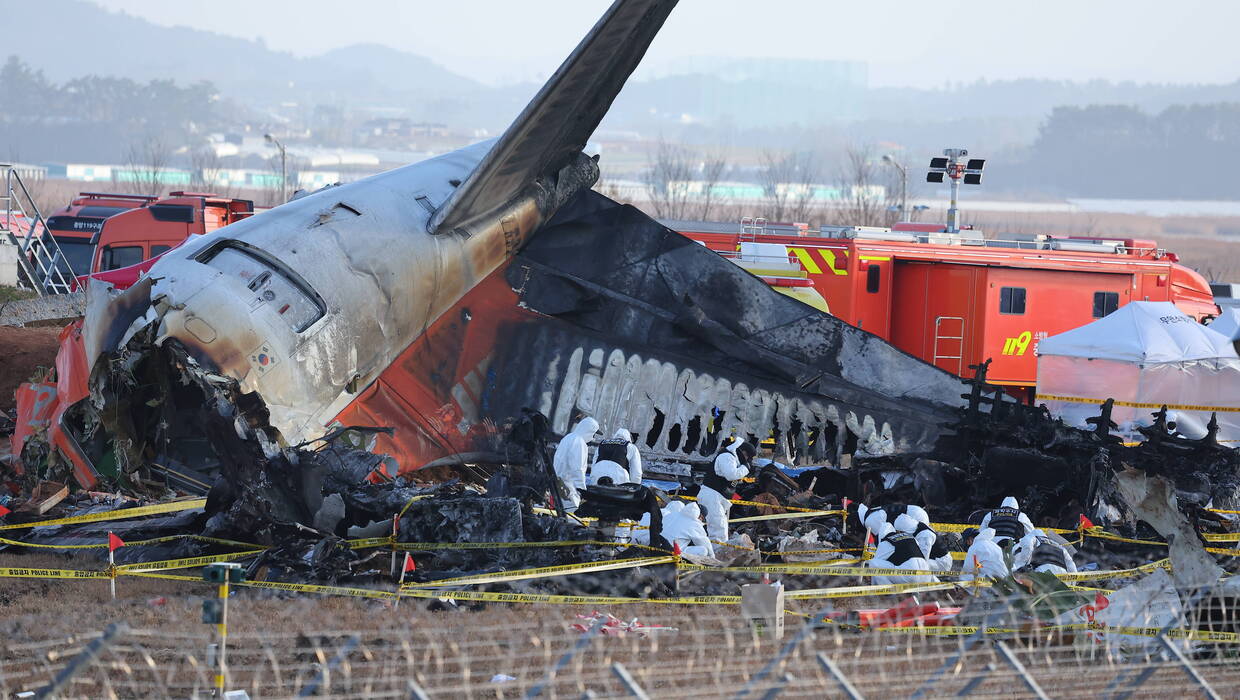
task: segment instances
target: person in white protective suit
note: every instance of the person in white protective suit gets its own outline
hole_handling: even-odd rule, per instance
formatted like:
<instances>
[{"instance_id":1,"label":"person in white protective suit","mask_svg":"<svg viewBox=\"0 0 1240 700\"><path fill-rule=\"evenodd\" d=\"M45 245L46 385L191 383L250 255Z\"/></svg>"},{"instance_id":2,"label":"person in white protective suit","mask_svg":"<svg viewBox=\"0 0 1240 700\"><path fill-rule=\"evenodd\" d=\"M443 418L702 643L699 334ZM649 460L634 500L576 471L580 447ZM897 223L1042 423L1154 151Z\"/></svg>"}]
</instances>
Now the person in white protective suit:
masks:
<instances>
[{"instance_id":1,"label":"person in white protective suit","mask_svg":"<svg viewBox=\"0 0 1240 700\"><path fill-rule=\"evenodd\" d=\"M586 488L586 475L589 453L588 443L598 433L599 425L593 417L585 416L573 428L558 444L553 459L554 471L567 492L563 497L565 510L572 513L580 504L580 495L578 490Z\"/></svg>"},{"instance_id":2,"label":"person in white protective suit","mask_svg":"<svg viewBox=\"0 0 1240 700\"><path fill-rule=\"evenodd\" d=\"M699 506L695 503L688 503L669 515L665 515L663 526L663 537L670 543L674 544L679 543L681 554L688 554L697 556L714 557L714 549L701 520Z\"/></svg>"},{"instance_id":3,"label":"person in white protective suit","mask_svg":"<svg viewBox=\"0 0 1240 700\"><path fill-rule=\"evenodd\" d=\"M984 517L979 529L991 528L995 533L995 541L1001 545L1006 541L1017 542L1024 538L1028 533L1036 529L1027 515L1021 512L1016 498L1009 496L1004 499L1000 507L993 510Z\"/></svg>"},{"instance_id":4,"label":"person in white protective suit","mask_svg":"<svg viewBox=\"0 0 1240 700\"><path fill-rule=\"evenodd\" d=\"M949 571L953 568L953 558L945 540L925 523L905 515L904 528L900 526L901 517L897 518L896 528L902 531L911 532L921 548L930 570L942 572ZM910 525L914 526L912 531L905 529Z\"/></svg>"},{"instance_id":5,"label":"person in white protective suit","mask_svg":"<svg viewBox=\"0 0 1240 700\"><path fill-rule=\"evenodd\" d=\"M650 545L650 533L649 529L651 517L649 513L644 513L638 523L640 527L632 528L631 541L638 544ZM673 500L666 506L661 509L661 512L665 530L670 519L681 511L685 505L685 502Z\"/></svg>"},{"instance_id":6,"label":"person in white protective suit","mask_svg":"<svg viewBox=\"0 0 1240 700\"><path fill-rule=\"evenodd\" d=\"M613 437L617 439L623 439L628 443L627 450L629 481L631 483L641 484L643 477L643 466L640 452L633 440L632 436L629 430L620 427L615 433Z\"/></svg>"},{"instance_id":7,"label":"person in white protective suit","mask_svg":"<svg viewBox=\"0 0 1240 700\"><path fill-rule=\"evenodd\" d=\"M922 507L914 505L892 504L871 508L863 504L858 504L857 511L858 518L865 526L868 532L877 538L882 522L893 524L900 514L907 514L917 521L927 526L931 523L928 514Z\"/></svg>"},{"instance_id":8,"label":"person in white protective suit","mask_svg":"<svg viewBox=\"0 0 1240 700\"><path fill-rule=\"evenodd\" d=\"M739 439L735 439L718 453L712 465L705 469L703 481L697 498L706 516L707 530L711 539L718 542L727 542L729 535L728 521L731 505L730 497L734 492L735 483L749 474L748 465L755 453L752 447Z\"/></svg>"},{"instance_id":9,"label":"person in white protective suit","mask_svg":"<svg viewBox=\"0 0 1240 700\"><path fill-rule=\"evenodd\" d=\"M588 484L593 485L598 484L603 479L608 479L612 485L616 485L629 483L629 473L619 464L613 461L604 459L595 462L590 468L588 476Z\"/></svg>"},{"instance_id":10,"label":"person in white protective suit","mask_svg":"<svg viewBox=\"0 0 1240 700\"><path fill-rule=\"evenodd\" d=\"M1008 576L1010 572L1005 561L1003 552L995 540L995 531L990 528L984 528L975 536L962 564L962 580L969 581L975 578L1000 578Z\"/></svg>"},{"instance_id":11,"label":"person in white protective suit","mask_svg":"<svg viewBox=\"0 0 1240 700\"><path fill-rule=\"evenodd\" d=\"M901 514L897 519L897 524L882 523L877 547L873 558L865 562L868 568L892 569L904 569L912 571L930 571L930 566L913 534L917 521L906 514ZM935 576L924 574L912 574L908 575L875 575L872 580L875 585L907 583L933 583L939 581Z\"/></svg>"},{"instance_id":12,"label":"person in white protective suit","mask_svg":"<svg viewBox=\"0 0 1240 700\"><path fill-rule=\"evenodd\" d=\"M1050 537L1044 530L1036 529L1027 534L1013 550L1013 567L1017 569L1030 568L1034 571L1058 574L1077 573L1077 568L1068 549L1064 545Z\"/></svg>"}]
</instances>

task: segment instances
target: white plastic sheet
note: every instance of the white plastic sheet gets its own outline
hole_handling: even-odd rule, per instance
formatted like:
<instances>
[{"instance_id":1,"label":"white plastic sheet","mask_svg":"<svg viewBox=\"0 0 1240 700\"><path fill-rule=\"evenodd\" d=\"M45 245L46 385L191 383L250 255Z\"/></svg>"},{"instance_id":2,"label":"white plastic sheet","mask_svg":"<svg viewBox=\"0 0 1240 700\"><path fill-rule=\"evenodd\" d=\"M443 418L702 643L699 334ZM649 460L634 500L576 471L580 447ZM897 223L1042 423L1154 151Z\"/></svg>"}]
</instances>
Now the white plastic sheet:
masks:
<instances>
[{"instance_id":1,"label":"white plastic sheet","mask_svg":"<svg viewBox=\"0 0 1240 700\"><path fill-rule=\"evenodd\" d=\"M1105 317L1084 326L1043 339L1038 346L1038 355L1049 355L1153 363L1238 357L1229 338L1202 325L1169 302L1131 302Z\"/></svg>"},{"instance_id":2,"label":"white plastic sheet","mask_svg":"<svg viewBox=\"0 0 1240 700\"><path fill-rule=\"evenodd\" d=\"M1240 445L1240 361L1229 339L1197 323L1167 302L1134 302L1091 324L1041 341L1038 350L1038 403L1044 403L1055 416L1076 427L1089 428L1086 419L1098 416L1101 402L1108 398L1116 400L1111 419L1119 425L1118 433L1131 442L1142 439L1135 428L1152 424L1152 414L1167 404L1169 421L1175 421L1178 432L1193 439L1204 436L1212 412L1217 414L1221 440Z\"/></svg>"}]
</instances>

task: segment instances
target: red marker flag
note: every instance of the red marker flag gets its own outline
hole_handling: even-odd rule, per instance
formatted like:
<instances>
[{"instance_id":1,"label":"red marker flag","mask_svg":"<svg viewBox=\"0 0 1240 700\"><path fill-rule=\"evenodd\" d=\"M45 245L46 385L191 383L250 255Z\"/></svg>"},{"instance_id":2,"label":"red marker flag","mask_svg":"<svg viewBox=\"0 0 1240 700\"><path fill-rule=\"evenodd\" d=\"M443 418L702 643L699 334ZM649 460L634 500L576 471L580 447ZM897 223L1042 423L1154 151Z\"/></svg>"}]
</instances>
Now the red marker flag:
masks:
<instances>
[{"instance_id":1,"label":"red marker flag","mask_svg":"<svg viewBox=\"0 0 1240 700\"><path fill-rule=\"evenodd\" d=\"M2 517L7 515L12 511L6 507L2 505L0 505L0 517Z\"/></svg>"},{"instance_id":2,"label":"red marker flag","mask_svg":"<svg viewBox=\"0 0 1240 700\"><path fill-rule=\"evenodd\" d=\"M1084 514L1080 514L1080 522L1079 524L1082 529L1087 529L1095 527L1095 524L1088 518Z\"/></svg>"},{"instance_id":3,"label":"red marker flag","mask_svg":"<svg viewBox=\"0 0 1240 700\"><path fill-rule=\"evenodd\" d=\"M673 541L673 554L676 556L680 556L682 553L682 551L678 541Z\"/></svg>"},{"instance_id":4,"label":"red marker flag","mask_svg":"<svg viewBox=\"0 0 1240 700\"><path fill-rule=\"evenodd\" d=\"M844 510L847 510L850 504L851 504L851 500L845 497L842 501Z\"/></svg>"},{"instance_id":5,"label":"red marker flag","mask_svg":"<svg viewBox=\"0 0 1240 700\"><path fill-rule=\"evenodd\" d=\"M110 532L108 534L108 544L109 552L112 552L121 547L126 546L126 543L121 538Z\"/></svg>"},{"instance_id":6,"label":"red marker flag","mask_svg":"<svg viewBox=\"0 0 1240 700\"><path fill-rule=\"evenodd\" d=\"M405 555L405 559L403 567L403 573L413 571L416 569L416 565L415 561L411 557L410 553L406 552Z\"/></svg>"}]
</instances>

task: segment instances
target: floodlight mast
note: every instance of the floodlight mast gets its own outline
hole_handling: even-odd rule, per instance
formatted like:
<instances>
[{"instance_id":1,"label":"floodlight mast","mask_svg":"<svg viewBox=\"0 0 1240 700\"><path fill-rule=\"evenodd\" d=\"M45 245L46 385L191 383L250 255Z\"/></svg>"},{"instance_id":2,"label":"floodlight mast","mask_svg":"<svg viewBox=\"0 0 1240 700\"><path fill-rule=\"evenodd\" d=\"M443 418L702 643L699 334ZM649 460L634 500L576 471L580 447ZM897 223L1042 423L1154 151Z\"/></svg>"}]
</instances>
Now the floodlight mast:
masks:
<instances>
[{"instance_id":1,"label":"floodlight mast","mask_svg":"<svg viewBox=\"0 0 1240 700\"><path fill-rule=\"evenodd\" d=\"M966 184L980 185L985 159L970 159L967 164L960 162L969 155L967 149L957 148L948 148L943 151L944 158L932 158L926 181L941 183L945 175L950 181L950 204L947 215L946 233L959 233L958 200L960 184L962 177Z\"/></svg>"}]
</instances>

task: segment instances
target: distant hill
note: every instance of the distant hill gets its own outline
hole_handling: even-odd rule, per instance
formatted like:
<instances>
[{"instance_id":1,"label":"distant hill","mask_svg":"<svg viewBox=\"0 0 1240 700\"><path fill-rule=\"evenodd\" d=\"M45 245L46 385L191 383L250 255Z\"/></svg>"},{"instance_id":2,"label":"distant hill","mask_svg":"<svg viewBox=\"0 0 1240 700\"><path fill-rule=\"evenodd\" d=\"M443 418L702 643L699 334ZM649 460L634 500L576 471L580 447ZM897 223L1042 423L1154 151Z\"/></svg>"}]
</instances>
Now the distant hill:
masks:
<instances>
[{"instance_id":1,"label":"distant hill","mask_svg":"<svg viewBox=\"0 0 1240 700\"><path fill-rule=\"evenodd\" d=\"M270 49L260 42L184 27L163 27L124 13L111 12L84 0L0 0L0 17L4 18L6 29L2 53L19 55L26 63L43 70L50 80L60 82L87 74L124 76L139 81L174 79L181 84L210 79L224 95L257 105L288 100L303 101L308 94L318 94L324 102L344 98L359 100L366 104L379 103L412 94L435 97L468 94L480 89L480 84L450 71L424 57L381 46L359 45L338 49L318 57L302 58Z\"/></svg>"}]
</instances>

